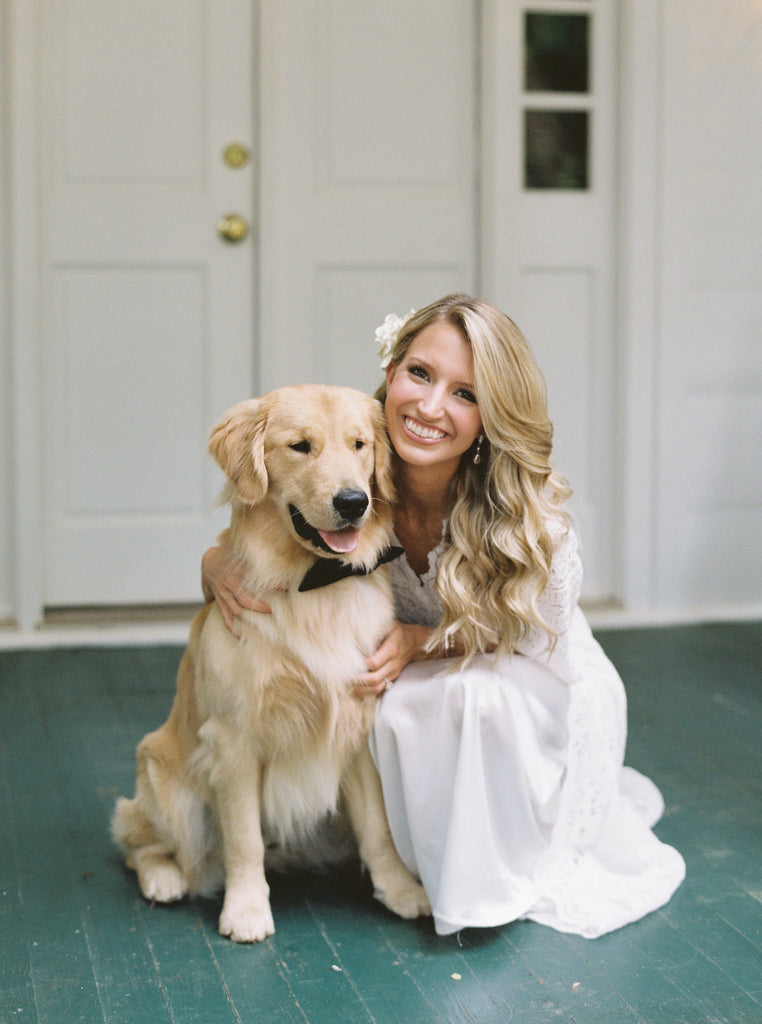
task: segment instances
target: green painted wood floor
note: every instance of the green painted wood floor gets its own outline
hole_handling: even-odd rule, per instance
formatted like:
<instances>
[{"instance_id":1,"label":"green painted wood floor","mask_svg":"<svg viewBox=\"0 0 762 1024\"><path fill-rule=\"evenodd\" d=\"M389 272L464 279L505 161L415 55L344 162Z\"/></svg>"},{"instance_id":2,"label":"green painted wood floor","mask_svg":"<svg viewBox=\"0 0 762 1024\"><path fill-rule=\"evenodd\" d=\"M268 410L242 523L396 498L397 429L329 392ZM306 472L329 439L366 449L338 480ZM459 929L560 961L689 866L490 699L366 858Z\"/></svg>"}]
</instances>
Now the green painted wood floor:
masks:
<instances>
[{"instance_id":1,"label":"green painted wood floor","mask_svg":"<svg viewBox=\"0 0 762 1024\"><path fill-rule=\"evenodd\" d=\"M666 794L668 809L658 833L681 849L688 863L688 879L668 907L613 935L589 942L528 923L437 939L429 922L408 923L395 919L373 900L365 880L354 870L320 878L296 876L271 879L277 934L261 946L238 946L217 936L215 900L152 908L142 900L107 838L108 821L116 794L133 792L134 747L141 736L162 721L169 706L180 650L170 647L0 652L0 1023L127 1024L262 1022L269 1024L427 1024L431 1022L640 1024L760 1024L762 1015L762 624L726 624L713 626L607 632L600 637L627 683L630 705L629 763L651 774Z\"/></svg>"}]
</instances>

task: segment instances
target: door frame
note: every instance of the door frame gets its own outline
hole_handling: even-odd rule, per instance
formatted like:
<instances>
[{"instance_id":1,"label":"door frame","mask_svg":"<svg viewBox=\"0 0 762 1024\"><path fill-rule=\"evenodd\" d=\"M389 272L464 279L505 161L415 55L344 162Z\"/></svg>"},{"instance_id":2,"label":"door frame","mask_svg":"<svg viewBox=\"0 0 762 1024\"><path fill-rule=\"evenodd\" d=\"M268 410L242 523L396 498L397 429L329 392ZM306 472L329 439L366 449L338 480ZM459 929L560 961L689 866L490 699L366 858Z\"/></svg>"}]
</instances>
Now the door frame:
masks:
<instances>
[{"instance_id":1,"label":"door frame","mask_svg":"<svg viewBox=\"0 0 762 1024\"><path fill-rule=\"evenodd\" d=\"M40 33L40 10L37 0L11 0L8 25L8 62L11 72L8 82L9 181L11 198L9 214L9 248L13 255L9 286L11 302L12 422L13 557L12 576L14 588L16 621L23 632L40 627L43 609L43 584L42 561L44 536L42 506L43 494L42 379L41 368L43 331L41 273L40 142L41 118L39 87Z\"/></svg>"},{"instance_id":2,"label":"door frame","mask_svg":"<svg viewBox=\"0 0 762 1024\"><path fill-rule=\"evenodd\" d=\"M50 441L45 428L47 394L45 377L49 370L49 338L53 334L47 304L44 185L46 179L47 139L45 135L46 102L43 59L47 27L44 0L11 0L5 40L12 72L8 77L7 109L9 146L8 181L11 202L8 217L9 249L14 253L9 275L10 306L8 324L12 371L9 415L12 485L6 501L13 523L7 570L13 617L25 633L39 627L53 595L46 561L51 539L46 512L56 507L44 504L50 500L46 451ZM231 342L230 360L209 362L204 376L215 395L214 410L236 401L241 386L249 394L255 354L249 332L241 332L239 341ZM255 123L251 102L256 103L256 67L231 57L230 75L214 68L206 80L209 125L222 123L222 118L215 120L215 102L227 82L237 74L252 82L251 98L235 106ZM218 185L229 171L223 168L202 178L216 210L218 201L238 204L242 186L249 189L247 207L256 202L256 191L248 186L249 178L224 179L231 187L223 196ZM208 6L210 30L224 38L229 17L227 5ZM248 241L245 275L252 305L256 296L256 259L250 258ZM214 508L214 495L205 496L210 486L217 490L210 462L204 473L204 507ZM209 275L209 287L220 294L220 279L236 281L216 263L216 271ZM257 33L255 20L246 37L248 47L256 47ZM231 12L243 7L255 14L254 0L243 0L243 4L230 5ZM238 118L231 117L231 137L238 137ZM233 367L246 367L246 381ZM225 246L217 240L222 259L226 258ZM212 537L219 524L210 522ZM233 331L226 330L226 337L237 338ZM248 140L248 131L239 137Z\"/></svg>"},{"instance_id":3,"label":"door frame","mask_svg":"<svg viewBox=\"0 0 762 1024\"><path fill-rule=\"evenodd\" d=\"M611 554L615 602L628 610L653 608L655 536L658 525L655 482L656 460L656 354L658 322L658 141L662 37L657 0L621 0L616 27L619 74L616 100L618 165L616 169L616 291L614 317L613 366L617 418L612 427L615 436L613 458L616 476L613 505L613 536L618 539ZM505 33L510 31L511 18L503 0L482 0L482 105L481 288L487 294L500 296L502 283L512 274L509 211L501 198L500 167L510 166L515 156L503 133L489 130L500 114L500 96L510 95L509 73L496 55L505 49Z\"/></svg>"},{"instance_id":4,"label":"door frame","mask_svg":"<svg viewBox=\"0 0 762 1024\"><path fill-rule=\"evenodd\" d=\"M663 5L656 0L623 0L620 11L618 60L621 68L619 107L619 216L617 394L619 410L617 463L619 467L617 532L621 540L618 561L619 600L629 612L655 608L658 603L656 566L657 538L661 517L656 480L658 465L658 370L660 250L659 184L662 171L660 162L663 38Z\"/></svg>"}]
</instances>

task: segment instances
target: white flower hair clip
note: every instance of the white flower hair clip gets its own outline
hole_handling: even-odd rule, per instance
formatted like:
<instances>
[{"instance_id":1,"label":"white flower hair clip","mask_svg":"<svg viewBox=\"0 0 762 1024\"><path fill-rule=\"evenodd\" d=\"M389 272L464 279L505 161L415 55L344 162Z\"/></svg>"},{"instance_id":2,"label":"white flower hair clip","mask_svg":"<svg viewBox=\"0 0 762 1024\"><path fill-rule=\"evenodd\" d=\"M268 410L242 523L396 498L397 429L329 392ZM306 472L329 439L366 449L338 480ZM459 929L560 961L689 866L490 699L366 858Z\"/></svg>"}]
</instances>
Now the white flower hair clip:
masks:
<instances>
[{"instance_id":1,"label":"white flower hair clip","mask_svg":"<svg viewBox=\"0 0 762 1024\"><path fill-rule=\"evenodd\" d=\"M386 316L383 324L375 330L375 335L382 369L386 369L391 361L394 349L401 331L416 310L412 309L403 319L392 313Z\"/></svg>"}]
</instances>

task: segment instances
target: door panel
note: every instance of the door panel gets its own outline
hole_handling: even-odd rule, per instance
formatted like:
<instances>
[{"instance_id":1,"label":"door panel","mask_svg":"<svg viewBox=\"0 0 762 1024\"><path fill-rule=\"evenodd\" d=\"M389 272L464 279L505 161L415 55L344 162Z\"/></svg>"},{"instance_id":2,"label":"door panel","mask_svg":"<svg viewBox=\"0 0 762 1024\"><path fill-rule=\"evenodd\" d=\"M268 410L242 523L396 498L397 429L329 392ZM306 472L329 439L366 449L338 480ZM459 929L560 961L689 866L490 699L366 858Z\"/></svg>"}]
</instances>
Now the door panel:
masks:
<instances>
[{"instance_id":1,"label":"door panel","mask_svg":"<svg viewBox=\"0 0 762 1024\"><path fill-rule=\"evenodd\" d=\"M204 452L208 429L227 406L251 393L253 265L251 236L235 246L216 235L215 223L233 210L251 220L253 205L252 161L237 170L224 162L221 152L233 140L253 146L253 27L250 1L134 0L129 4L103 4L96 0L45 0L42 5L42 96L45 503L44 601L47 606L198 600L200 553L214 536L220 521L212 512L220 480Z\"/></svg>"},{"instance_id":2,"label":"door panel","mask_svg":"<svg viewBox=\"0 0 762 1024\"><path fill-rule=\"evenodd\" d=\"M381 382L373 332L387 312L405 313L452 290L473 290L476 276L476 126L474 4L456 0L432 6L399 0L375 4L344 0L286 0L262 6L262 141L261 326L260 381L262 390L296 380L325 381L373 390Z\"/></svg>"},{"instance_id":3,"label":"door panel","mask_svg":"<svg viewBox=\"0 0 762 1024\"><path fill-rule=\"evenodd\" d=\"M603 601L617 592L614 569L615 453L617 441L615 389L616 205L616 3L612 0L494 0L485 4L483 42L485 123L494 129L484 137L485 293L515 319L531 343L547 381L549 409L555 428L554 463L574 487L573 508L581 529L585 553L585 598Z\"/></svg>"}]
</instances>

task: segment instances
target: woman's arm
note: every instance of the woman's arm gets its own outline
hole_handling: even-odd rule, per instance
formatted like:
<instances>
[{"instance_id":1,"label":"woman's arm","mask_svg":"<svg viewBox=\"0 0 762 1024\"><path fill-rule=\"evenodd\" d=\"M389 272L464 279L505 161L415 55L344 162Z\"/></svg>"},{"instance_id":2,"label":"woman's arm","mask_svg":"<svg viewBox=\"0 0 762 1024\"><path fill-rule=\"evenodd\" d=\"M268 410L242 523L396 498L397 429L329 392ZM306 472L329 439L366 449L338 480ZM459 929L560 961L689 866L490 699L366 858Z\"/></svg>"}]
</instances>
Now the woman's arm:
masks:
<instances>
[{"instance_id":1,"label":"woman's arm","mask_svg":"<svg viewBox=\"0 0 762 1024\"><path fill-rule=\"evenodd\" d=\"M459 644L454 644L446 651L442 649L427 650L426 645L433 631L431 627L415 624L395 622L394 626L377 650L367 661L368 671L356 679L355 688L358 695L378 694L397 679L407 664L418 661L462 656L463 652Z\"/></svg>"},{"instance_id":2,"label":"woman's arm","mask_svg":"<svg viewBox=\"0 0 762 1024\"><path fill-rule=\"evenodd\" d=\"M205 600L217 602L227 628L240 639L241 634L237 622L245 610L267 613L271 612L270 606L249 594L243 587L243 570L224 544L208 548L202 557L202 588Z\"/></svg>"},{"instance_id":3,"label":"woman's arm","mask_svg":"<svg viewBox=\"0 0 762 1024\"><path fill-rule=\"evenodd\" d=\"M559 539L552 558L548 583L537 601L537 612L551 632L533 626L521 640L516 649L517 653L547 662L551 656L556 667L566 663L569 644L569 631L578 603L582 580L582 565L577 534L571 526ZM562 670L559 674L566 677Z\"/></svg>"},{"instance_id":4,"label":"woman's arm","mask_svg":"<svg viewBox=\"0 0 762 1024\"><path fill-rule=\"evenodd\" d=\"M433 631L429 626L396 622L377 650L367 661L368 671L356 679L355 688L359 695L382 692L389 682L394 682L409 662L461 656L463 652L456 643L447 650L427 650L426 645ZM202 557L202 589L206 602L216 601L228 629L240 639L241 633L237 622L246 610L269 614L272 610L268 604L252 596L243 588L243 570L224 543L209 548Z\"/></svg>"}]
</instances>

